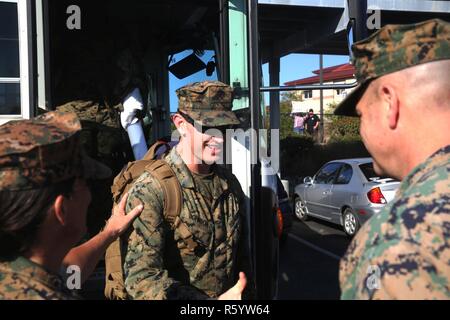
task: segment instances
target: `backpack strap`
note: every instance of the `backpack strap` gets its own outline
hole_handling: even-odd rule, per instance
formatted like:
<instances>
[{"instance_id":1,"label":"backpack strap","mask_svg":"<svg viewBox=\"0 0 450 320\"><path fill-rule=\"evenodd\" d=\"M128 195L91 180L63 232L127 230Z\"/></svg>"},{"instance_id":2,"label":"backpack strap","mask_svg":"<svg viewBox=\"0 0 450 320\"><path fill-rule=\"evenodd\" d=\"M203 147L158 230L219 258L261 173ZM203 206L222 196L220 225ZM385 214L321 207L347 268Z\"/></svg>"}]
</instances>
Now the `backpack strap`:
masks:
<instances>
[{"instance_id":1,"label":"backpack strap","mask_svg":"<svg viewBox=\"0 0 450 320\"><path fill-rule=\"evenodd\" d=\"M142 160L152 160L157 159L157 151L160 147L165 146L165 149L170 151L171 147L168 142L162 139L161 140L157 140L149 149L144 156Z\"/></svg>"},{"instance_id":2,"label":"backpack strap","mask_svg":"<svg viewBox=\"0 0 450 320\"><path fill-rule=\"evenodd\" d=\"M177 229L190 251L194 251L198 244L194 241L193 236L186 224L178 217L181 211L182 201L182 194L181 187L177 178L171 167L163 160L154 160L144 169L151 173L160 182L164 195L164 217L166 221L168 221L173 230Z\"/></svg>"},{"instance_id":3,"label":"backpack strap","mask_svg":"<svg viewBox=\"0 0 450 320\"><path fill-rule=\"evenodd\" d=\"M190 251L194 252L198 245L194 240L192 234L187 226L179 217L182 205L182 192L180 184L172 168L163 160L157 160L153 158L154 153L161 145L166 143L161 143L159 146L148 152L149 158L144 157L145 160L141 160L129 163L115 178L111 189L113 196L114 203L119 203L121 196L130 189L134 182L144 171L148 171L154 177L158 180L163 191L164 199L164 219L168 221L173 230L177 229L185 242L187 247ZM130 236L131 228L127 232L113 242L108 248L105 256L106 280L104 294L109 299L128 299L128 294L125 288L123 273L123 262L122 242Z\"/></svg>"},{"instance_id":4,"label":"backpack strap","mask_svg":"<svg viewBox=\"0 0 450 320\"><path fill-rule=\"evenodd\" d=\"M118 204L123 194L129 190L133 184L133 183L144 171L146 166L150 164L154 160L141 160L139 161L129 162L115 178L111 187L111 190L113 198L113 203Z\"/></svg>"},{"instance_id":5,"label":"backpack strap","mask_svg":"<svg viewBox=\"0 0 450 320\"><path fill-rule=\"evenodd\" d=\"M123 260L121 248L121 239L119 236L107 249L105 255L105 277L106 275L104 293L106 298L112 300L123 300L129 298L125 287L123 273Z\"/></svg>"}]
</instances>

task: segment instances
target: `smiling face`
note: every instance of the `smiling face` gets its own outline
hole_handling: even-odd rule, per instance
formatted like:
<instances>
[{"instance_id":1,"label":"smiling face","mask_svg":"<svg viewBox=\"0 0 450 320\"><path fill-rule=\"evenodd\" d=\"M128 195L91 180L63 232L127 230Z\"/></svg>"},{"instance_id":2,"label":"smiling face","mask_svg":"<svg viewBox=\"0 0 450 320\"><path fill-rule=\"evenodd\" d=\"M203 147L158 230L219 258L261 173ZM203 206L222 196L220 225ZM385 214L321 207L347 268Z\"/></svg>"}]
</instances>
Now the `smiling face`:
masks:
<instances>
[{"instance_id":1,"label":"smiling face","mask_svg":"<svg viewBox=\"0 0 450 320\"><path fill-rule=\"evenodd\" d=\"M223 158L224 134L220 129L216 128L202 127L197 124L193 125L189 123L187 125L189 134L189 138L191 147L191 151L196 163L203 163L209 165L220 162Z\"/></svg>"},{"instance_id":2,"label":"smiling face","mask_svg":"<svg viewBox=\"0 0 450 320\"><path fill-rule=\"evenodd\" d=\"M223 158L224 140L226 136L226 127L205 127L193 122L191 119L187 120L187 116L175 114L172 119L181 136L179 150L185 163L192 169L199 165L204 165L208 166L217 163L223 163Z\"/></svg>"}]
</instances>

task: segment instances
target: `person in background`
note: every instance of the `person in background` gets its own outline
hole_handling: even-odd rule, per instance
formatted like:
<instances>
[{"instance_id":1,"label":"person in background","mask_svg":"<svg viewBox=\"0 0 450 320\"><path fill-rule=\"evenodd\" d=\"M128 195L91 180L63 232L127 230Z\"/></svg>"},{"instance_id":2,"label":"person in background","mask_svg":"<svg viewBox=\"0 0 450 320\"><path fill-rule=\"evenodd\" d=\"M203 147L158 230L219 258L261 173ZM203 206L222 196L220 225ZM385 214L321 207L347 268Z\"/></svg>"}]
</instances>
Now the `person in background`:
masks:
<instances>
[{"instance_id":1,"label":"person in background","mask_svg":"<svg viewBox=\"0 0 450 320\"><path fill-rule=\"evenodd\" d=\"M308 117L309 116L305 116L303 113L297 112L299 113L294 113L291 115L294 119L294 125L293 130L298 134L302 135L304 134L305 126L305 121Z\"/></svg>"},{"instance_id":2,"label":"person in background","mask_svg":"<svg viewBox=\"0 0 450 320\"><path fill-rule=\"evenodd\" d=\"M306 123L306 129L307 133L313 137L316 142L318 140L318 136L319 126L321 121L319 117L320 116L315 115L313 109L310 109L307 116Z\"/></svg>"}]
</instances>

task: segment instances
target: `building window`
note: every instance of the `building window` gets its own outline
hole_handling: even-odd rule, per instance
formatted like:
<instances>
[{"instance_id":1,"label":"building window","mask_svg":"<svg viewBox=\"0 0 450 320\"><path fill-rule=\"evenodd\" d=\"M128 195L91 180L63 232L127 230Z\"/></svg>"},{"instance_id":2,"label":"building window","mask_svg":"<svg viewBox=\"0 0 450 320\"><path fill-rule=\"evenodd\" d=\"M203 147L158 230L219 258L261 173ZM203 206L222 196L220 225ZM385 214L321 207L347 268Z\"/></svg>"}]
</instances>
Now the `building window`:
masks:
<instances>
[{"instance_id":1,"label":"building window","mask_svg":"<svg viewBox=\"0 0 450 320\"><path fill-rule=\"evenodd\" d=\"M0 114L5 115L9 114L14 115L20 114L20 78L19 55L19 44L18 21L17 3L9 2L0 2Z\"/></svg>"},{"instance_id":2,"label":"building window","mask_svg":"<svg viewBox=\"0 0 450 320\"><path fill-rule=\"evenodd\" d=\"M11 119L21 117L28 118L30 113L29 106L29 98L27 93L29 88L28 81L28 66L27 27L26 0L0 0L0 124Z\"/></svg>"},{"instance_id":3,"label":"building window","mask_svg":"<svg viewBox=\"0 0 450 320\"><path fill-rule=\"evenodd\" d=\"M21 112L20 107L20 83L0 83L0 115L20 115Z\"/></svg>"},{"instance_id":4,"label":"building window","mask_svg":"<svg viewBox=\"0 0 450 320\"><path fill-rule=\"evenodd\" d=\"M304 99L311 99L312 97L312 90L305 90L307 91L303 91L303 95Z\"/></svg>"}]
</instances>

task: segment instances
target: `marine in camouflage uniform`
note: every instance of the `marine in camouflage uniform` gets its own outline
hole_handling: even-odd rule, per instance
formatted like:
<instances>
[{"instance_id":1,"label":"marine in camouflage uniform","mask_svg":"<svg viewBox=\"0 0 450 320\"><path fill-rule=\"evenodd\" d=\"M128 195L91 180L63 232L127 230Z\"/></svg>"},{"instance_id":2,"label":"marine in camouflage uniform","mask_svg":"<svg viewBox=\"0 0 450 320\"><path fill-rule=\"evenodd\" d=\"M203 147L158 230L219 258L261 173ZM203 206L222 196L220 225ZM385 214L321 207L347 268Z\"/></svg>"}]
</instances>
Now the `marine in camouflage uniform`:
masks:
<instances>
[{"instance_id":1,"label":"marine in camouflage uniform","mask_svg":"<svg viewBox=\"0 0 450 320\"><path fill-rule=\"evenodd\" d=\"M394 201L379 214L370 219L357 233L340 265L340 280L343 299L450 299L450 248L449 244L450 228L450 145L431 156L428 160L417 167L403 181Z\"/></svg>"},{"instance_id":2,"label":"marine in camouflage uniform","mask_svg":"<svg viewBox=\"0 0 450 320\"><path fill-rule=\"evenodd\" d=\"M82 299L73 291L68 289L64 281L61 276L49 272L39 265L21 256L12 261L5 262L0 261L0 300L75 300Z\"/></svg>"},{"instance_id":3,"label":"marine in camouflage uniform","mask_svg":"<svg viewBox=\"0 0 450 320\"><path fill-rule=\"evenodd\" d=\"M24 191L41 190L46 187L76 178L87 179L103 179L111 174L110 170L100 163L88 157L83 152L80 145L80 136L81 126L76 114L59 112L50 112L30 120L10 121L0 127L0 192L1 196ZM29 232L35 228L40 232L46 232L51 230L40 230L41 225L33 226L37 215L24 217L14 216L18 209L12 209L4 203L0 203L0 241L3 245L0 249L0 299L17 299L21 300L36 299L75 299L80 298L68 290L63 280L58 274L50 272L44 265L39 265L24 257L24 249L29 250L30 243L19 243L19 247L23 252L10 252L11 241L16 241L16 235L22 232ZM18 219L23 226L11 229Z\"/></svg>"},{"instance_id":4,"label":"marine in camouflage uniform","mask_svg":"<svg viewBox=\"0 0 450 320\"><path fill-rule=\"evenodd\" d=\"M133 153L126 133L120 125L120 114L123 110L123 99L136 87L145 99L147 92L144 69L137 48L131 47L116 51L116 47L107 38L100 44L97 38L93 41L86 39L87 47L82 47L75 45L66 52L70 58L73 54L76 64L65 64L61 66L61 79L57 82L56 101L65 102L56 108L60 111L76 113L82 124L81 143L89 156L101 162L113 170L111 178L91 184L96 191L96 196L93 200L89 209L87 226L90 235L94 235L100 230L112 209L112 202L110 192L113 177L118 174L126 163L133 160ZM146 137L151 133L148 125L144 130ZM120 42L116 35L114 39Z\"/></svg>"},{"instance_id":5,"label":"marine in camouflage uniform","mask_svg":"<svg viewBox=\"0 0 450 320\"><path fill-rule=\"evenodd\" d=\"M135 203L144 203L144 210L134 224L134 229L129 238L124 267L126 290L133 299L199 299L216 298L234 285L239 271L245 272L247 277L251 278L250 264L246 237L244 196L238 181L231 172L217 165L212 165L212 172L206 175L201 175L190 171L174 147L164 158L173 170L180 183L182 192L182 208L178 219L186 224L197 245L195 250L190 249L178 227L173 232L163 216L164 198L160 183L147 171L138 179L130 190L127 207L133 207ZM180 114L187 114L199 124L210 127L238 124L238 118L231 112L232 88L220 82L202 82L192 84L177 90ZM247 287L251 295L252 282L250 278Z\"/></svg>"},{"instance_id":6,"label":"marine in camouflage uniform","mask_svg":"<svg viewBox=\"0 0 450 320\"><path fill-rule=\"evenodd\" d=\"M379 213L365 223L354 238L340 264L341 299L450 299L450 145L444 145L422 163L418 163L404 178L394 200ZM450 24L439 19L435 19L412 25L387 25L368 38L356 43L352 47L359 85L338 108L335 113L343 115L355 115L355 108L372 80L414 66L431 62L450 59ZM424 148L417 144L404 148Z\"/></svg>"}]
</instances>

